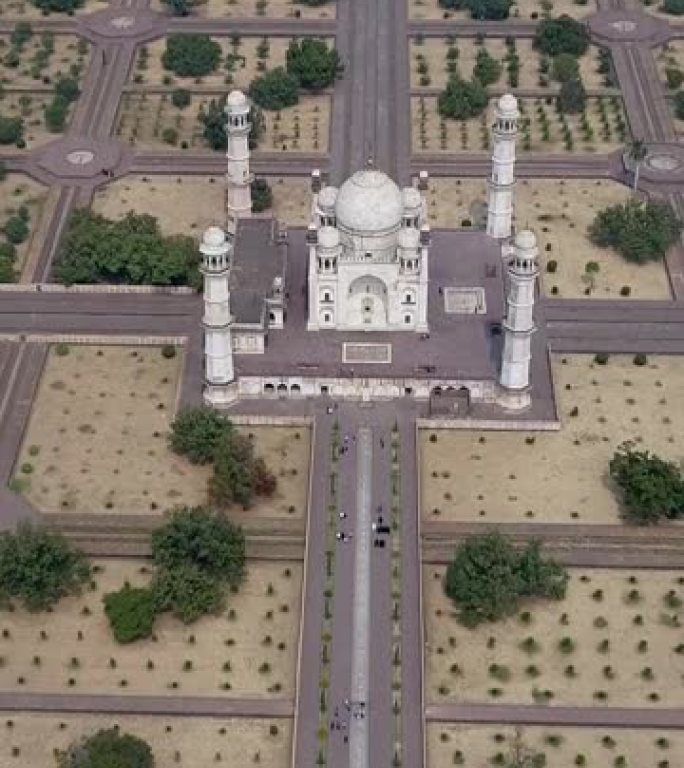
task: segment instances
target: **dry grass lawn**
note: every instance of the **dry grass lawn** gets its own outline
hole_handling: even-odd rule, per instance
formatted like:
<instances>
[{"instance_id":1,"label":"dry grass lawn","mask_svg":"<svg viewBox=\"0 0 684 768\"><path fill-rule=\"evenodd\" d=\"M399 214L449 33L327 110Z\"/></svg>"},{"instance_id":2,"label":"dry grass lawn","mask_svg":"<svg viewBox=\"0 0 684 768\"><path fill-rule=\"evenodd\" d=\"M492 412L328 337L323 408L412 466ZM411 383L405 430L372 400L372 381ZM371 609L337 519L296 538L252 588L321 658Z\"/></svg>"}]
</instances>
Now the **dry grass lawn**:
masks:
<instances>
[{"instance_id":1,"label":"dry grass lawn","mask_svg":"<svg viewBox=\"0 0 684 768\"><path fill-rule=\"evenodd\" d=\"M120 218L130 210L144 210L158 219L165 234L190 233L199 238L208 226L225 222L224 177L186 176L177 177L155 176L146 182L139 176L128 176L97 191L93 206L96 211L112 218ZM266 177L273 191L273 206L270 211L276 218L290 226L304 226L308 223L310 208L310 178L278 177Z\"/></svg>"},{"instance_id":2,"label":"dry grass lawn","mask_svg":"<svg viewBox=\"0 0 684 768\"><path fill-rule=\"evenodd\" d=\"M43 245L45 229L49 219L49 214L54 204L55 195L49 192L47 188L36 182L27 176L12 173L7 175L0 185L0 220L2 224L22 206L26 206L30 213L30 231L27 241L17 246L17 255L15 263L16 272L20 274L26 262L38 254Z\"/></svg>"},{"instance_id":3,"label":"dry grass lawn","mask_svg":"<svg viewBox=\"0 0 684 768\"><path fill-rule=\"evenodd\" d=\"M684 764L684 736L678 731L649 730L645 729L555 728L527 727L518 732L523 744L530 750L546 755L549 766L553 768L568 768L580 764L590 768L602 768L608 765L616 765L615 760L622 756L627 759L625 765L643 768L664 768L664 759L673 768ZM516 738L516 730L504 724L496 726L474 726L459 724L434 724L427 725L427 766L433 768L457 764L467 768L478 768L499 763L499 754L510 755ZM586 762L575 762L581 754Z\"/></svg>"},{"instance_id":4,"label":"dry grass lawn","mask_svg":"<svg viewBox=\"0 0 684 768\"><path fill-rule=\"evenodd\" d=\"M476 60L477 54L481 47L485 48L491 56L501 62L503 69L498 82L491 86L491 90L500 91L511 88L504 59L507 53L505 40L501 38L486 39L480 47L474 38L462 38L454 40L443 38L410 39L411 63L411 88L421 87L421 75L418 69L421 55L427 65L430 82L424 85L433 88L444 88L449 78L447 67L447 53L450 47L456 48L458 52L457 66L459 74L466 79L470 79ZM539 88L539 71L540 55L533 47L533 41L529 39L516 39L516 51L520 61L519 83L513 90ZM586 55L580 58L580 72L586 88L604 88L603 76L598 73L598 48L592 46ZM551 80L549 86L540 88L541 94L552 93L558 91L558 84Z\"/></svg>"},{"instance_id":5,"label":"dry grass lawn","mask_svg":"<svg viewBox=\"0 0 684 768\"><path fill-rule=\"evenodd\" d=\"M523 604L518 615L504 621L468 629L458 623L454 606L443 592L444 567L426 566L423 573L426 639L426 684L428 701L489 702L589 706L680 707L684 705L684 690L680 684L684 670L684 648L681 625L684 576L679 572L659 571L572 570L566 600ZM529 648L523 644L534 641Z\"/></svg>"},{"instance_id":6,"label":"dry grass lawn","mask_svg":"<svg viewBox=\"0 0 684 768\"><path fill-rule=\"evenodd\" d=\"M62 35L53 36L54 50L48 59L47 66L40 69L40 78L33 77L32 69L36 55L43 47L40 34L35 33L25 45L20 53L20 63L18 67L10 67L5 63L4 54L11 48L10 35L0 35L0 82L7 88L14 88L31 89L37 86L46 87L41 78L48 77L53 82L61 76L69 76L72 65L79 65L82 72L87 65L87 58L89 46L86 42L80 44L83 50L79 51L79 40L76 36Z\"/></svg>"},{"instance_id":7,"label":"dry grass lawn","mask_svg":"<svg viewBox=\"0 0 684 768\"><path fill-rule=\"evenodd\" d=\"M175 412L182 357L166 360L157 348L75 346L69 347L69 353L61 357L53 346L44 370L17 465L15 482L35 506L45 512L88 513L160 514L173 506L202 504L206 499L206 484L211 472L209 467L196 467L169 451L166 437ZM258 499L248 514L253 518L302 517L306 507L310 437L307 428L251 427L243 431L253 434L256 454L263 457L278 479L278 488L272 499Z\"/></svg>"},{"instance_id":8,"label":"dry grass lawn","mask_svg":"<svg viewBox=\"0 0 684 768\"><path fill-rule=\"evenodd\" d=\"M256 37L238 37L239 45L234 45L230 38L214 38L222 47L222 64L214 73L200 78L179 78L162 66L162 56L166 48L166 39L158 40L144 47L148 53L147 62L139 53L132 74L136 81L149 85L169 84L164 79L170 77L176 86L217 88L221 89L228 85L232 87L247 90L252 80L267 70L286 65L286 54L291 38L281 37L264 38ZM268 50L264 50L260 58L258 48L266 42ZM239 57L229 67L227 63L228 57Z\"/></svg>"},{"instance_id":9,"label":"dry grass lawn","mask_svg":"<svg viewBox=\"0 0 684 768\"><path fill-rule=\"evenodd\" d=\"M185 149L208 149L202 135L202 127L197 117L200 109L206 109L215 96L194 94L190 105L182 110L174 107L169 94L157 94L127 92L123 95L116 128L116 136L129 144L149 149L168 149L175 146ZM264 112L265 130L256 151L327 152L331 103L329 95L301 97L298 105L276 112Z\"/></svg>"},{"instance_id":10,"label":"dry grass lawn","mask_svg":"<svg viewBox=\"0 0 684 768\"><path fill-rule=\"evenodd\" d=\"M32 614L18 608L12 612L0 612L0 652L5 663L0 668L1 690L89 693L255 696L289 696L293 694L298 638L302 566L296 562L248 561L246 580L237 594L228 594L223 614L204 618L188 626L167 614L156 620L153 638L119 646L113 638L103 609L102 596L122 587L126 580L133 586L146 585L152 569L139 560L113 559L96 563L102 570L95 575L95 590L86 590L82 596L63 599L50 613Z\"/></svg>"},{"instance_id":11,"label":"dry grass lawn","mask_svg":"<svg viewBox=\"0 0 684 768\"><path fill-rule=\"evenodd\" d=\"M684 391L684 360L678 357L651 357L647 366L637 367L629 356L611 356L606 366L596 364L590 355L573 355L553 358L556 392L562 427L557 433L488 432L453 430L423 430L420 439L421 482L423 515L430 520L460 520L493 522L533 520L539 522L615 523L618 519L618 505L607 476L609 460L619 444L628 439L668 459L682 461L681 435L684 429L684 411L678 406Z\"/></svg>"},{"instance_id":12,"label":"dry grass lawn","mask_svg":"<svg viewBox=\"0 0 684 768\"><path fill-rule=\"evenodd\" d=\"M540 257L542 287L546 295L556 295L563 298L636 299L669 300L671 295L667 273L663 262L652 262L641 265L628 262L612 249L600 248L592 243L587 234L590 225L598 212L611 205L624 202L631 196L629 188L612 181L523 179L517 182L514 199L517 227L531 227L537 235ZM485 180L432 178L428 195L429 215L433 226L459 227L464 220L470 220L473 226L478 226L478 212L486 206L487 192ZM587 272L586 265L591 262L599 264L599 272ZM549 261L556 261L556 272L547 272ZM620 293L623 286L630 287L629 295L623 298Z\"/></svg>"},{"instance_id":13,"label":"dry grass lawn","mask_svg":"<svg viewBox=\"0 0 684 768\"><path fill-rule=\"evenodd\" d=\"M4 0L0 5L0 17L7 21L15 18L21 21L43 18L42 12L29 0ZM82 6L74 11L78 15L91 13L108 8L109 0L85 0ZM64 18L65 14L54 13L52 18Z\"/></svg>"},{"instance_id":14,"label":"dry grass lawn","mask_svg":"<svg viewBox=\"0 0 684 768\"><path fill-rule=\"evenodd\" d=\"M291 755L292 723L288 720L213 719L208 718L133 716L19 714L7 712L1 715L4 724L11 719L11 729L2 724L4 732L0 748L0 763L7 766L19 764L24 768L47 768L54 765L53 750L65 750L70 744L101 730L118 725L122 733L129 733L145 740L152 748L157 766L165 768L174 764L206 766L220 761L232 766L257 762L266 768L288 768ZM270 731L274 725L277 730L275 735Z\"/></svg>"},{"instance_id":15,"label":"dry grass lawn","mask_svg":"<svg viewBox=\"0 0 684 768\"><path fill-rule=\"evenodd\" d=\"M576 18L581 18L595 11L597 7L594 0L589 0L584 4L578 3L573 0L548 0L544 6L542 0L516 0L513 4L511 10L511 18L527 21L531 19L542 18L547 14L554 17L566 14ZM444 19L445 9L439 6L437 0L408 0L409 18L420 19ZM469 13L464 10L448 12L448 18L469 18Z\"/></svg>"},{"instance_id":16,"label":"dry grass lawn","mask_svg":"<svg viewBox=\"0 0 684 768\"><path fill-rule=\"evenodd\" d=\"M564 153L569 152L594 152L609 153L623 146L627 135L627 129L621 100L617 97L604 97L588 98L585 115L565 115L567 130L553 104L553 97L519 99L521 122L518 144L518 152ZM412 141L413 151L434 153L491 152L491 127L494 123L496 99L491 98L487 109L480 117L467 120L441 119L438 110L437 96L418 96L411 99Z\"/></svg>"},{"instance_id":17,"label":"dry grass lawn","mask_svg":"<svg viewBox=\"0 0 684 768\"><path fill-rule=\"evenodd\" d=\"M320 18L325 19L334 19L336 14L336 6L334 0L329 0L325 4L318 6L310 6L288 0L205 0L197 6L195 11L199 16L210 17L239 18L246 17L263 16L269 18L296 17L298 13L302 19ZM165 10L165 6L161 0L151 0L151 7L155 10L160 11Z\"/></svg>"}]
</instances>

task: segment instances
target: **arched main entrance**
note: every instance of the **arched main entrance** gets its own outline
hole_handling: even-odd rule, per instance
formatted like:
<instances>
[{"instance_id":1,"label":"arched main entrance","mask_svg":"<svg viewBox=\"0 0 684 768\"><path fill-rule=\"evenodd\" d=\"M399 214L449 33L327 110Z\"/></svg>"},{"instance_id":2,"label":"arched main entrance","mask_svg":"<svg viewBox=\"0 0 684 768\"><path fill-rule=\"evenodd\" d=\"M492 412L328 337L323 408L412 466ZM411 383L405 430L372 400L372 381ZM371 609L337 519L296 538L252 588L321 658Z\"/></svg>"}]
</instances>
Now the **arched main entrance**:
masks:
<instances>
[{"instance_id":1,"label":"arched main entrance","mask_svg":"<svg viewBox=\"0 0 684 768\"><path fill-rule=\"evenodd\" d=\"M348 318L355 324L370 328L385 328L388 321L388 303L387 288L384 282L378 277L367 275L356 279L350 284L348 297L349 307Z\"/></svg>"}]
</instances>

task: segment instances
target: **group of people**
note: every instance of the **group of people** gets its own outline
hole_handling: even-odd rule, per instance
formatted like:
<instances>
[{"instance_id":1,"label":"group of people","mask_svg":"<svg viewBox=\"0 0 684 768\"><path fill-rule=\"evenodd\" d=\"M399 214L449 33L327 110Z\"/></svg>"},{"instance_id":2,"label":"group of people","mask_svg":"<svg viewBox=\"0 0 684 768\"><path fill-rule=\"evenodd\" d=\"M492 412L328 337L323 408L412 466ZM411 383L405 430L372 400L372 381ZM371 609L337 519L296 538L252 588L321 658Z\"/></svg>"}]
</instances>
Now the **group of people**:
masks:
<instances>
[{"instance_id":1,"label":"group of people","mask_svg":"<svg viewBox=\"0 0 684 768\"><path fill-rule=\"evenodd\" d=\"M344 744L348 743L349 738L348 733L348 719L340 714L339 707L335 706L334 716L330 723L330 732L342 731ZM347 713L347 718L349 714L356 720L361 720L365 719L366 711L366 705L364 701L356 702L352 702L348 699L344 699L344 707Z\"/></svg>"}]
</instances>

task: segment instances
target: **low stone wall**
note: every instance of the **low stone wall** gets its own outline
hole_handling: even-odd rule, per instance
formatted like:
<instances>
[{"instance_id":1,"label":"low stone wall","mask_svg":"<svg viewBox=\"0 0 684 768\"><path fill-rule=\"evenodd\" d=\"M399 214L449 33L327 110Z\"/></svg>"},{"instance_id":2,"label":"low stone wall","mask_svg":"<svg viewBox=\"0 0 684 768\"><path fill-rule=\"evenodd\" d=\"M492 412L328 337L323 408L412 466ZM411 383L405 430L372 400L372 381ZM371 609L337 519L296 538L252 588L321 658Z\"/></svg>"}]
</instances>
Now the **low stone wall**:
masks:
<instances>
[{"instance_id":1,"label":"low stone wall","mask_svg":"<svg viewBox=\"0 0 684 768\"><path fill-rule=\"evenodd\" d=\"M27 284L15 283L0 283L0 292L21 293L41 292L46 293L78 293L111 294L151 294L174 295L191 295L197 292L194 289L186 286L120 285L92 284L77 284L68 286L55 283L31 283Z\"/></svg>"},{"instance_id":2,"label":"low stone wall","mask_svg":"<svg viewBox=\"0 0 684 768\"><path fill-rule=\"evenodd\" d=\"M142 336L98 334L46 334L26 333L14 334L0 334L0 340L31 343L42 343L53 344L58 343L111 346L161 346L165 345L184 346L187 342L187 336L152 336L148 335Z\"/></svg>"},{"instance_id":3,"label":"low stone wall","mask_svg":"<svg viewBox=\"0 0 684 768\"><path fill-rule=\"evenodd\" d=\"M560 431L561 423L557 420L528 420L530 421L507 419L488 419L450 418L439 417L435 418L417 418L416 423L418 428L433 429L475 430L502 431Z\"/></svg>"},{"instance_id":4,"label":"low stone wall","mask_svg":"<svg viewBox=\"0 0 684 768\"><path fill-rule=\"evenodd\" d=\"M236 415L227 414L231 422L239 426L269 426L294 427L298 426L311 428L313 421L312 417L295 416L291 417L287 416L247 415L236 414Z\"/></svg>"}]
</instances>

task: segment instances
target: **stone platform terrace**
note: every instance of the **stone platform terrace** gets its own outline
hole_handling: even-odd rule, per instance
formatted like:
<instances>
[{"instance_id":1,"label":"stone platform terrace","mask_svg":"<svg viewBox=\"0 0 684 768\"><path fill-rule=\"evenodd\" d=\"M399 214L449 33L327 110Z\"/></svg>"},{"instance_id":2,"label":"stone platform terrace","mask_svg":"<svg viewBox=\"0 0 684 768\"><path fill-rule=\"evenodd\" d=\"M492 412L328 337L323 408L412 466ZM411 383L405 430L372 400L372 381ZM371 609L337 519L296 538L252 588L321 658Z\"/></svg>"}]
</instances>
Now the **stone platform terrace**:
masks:
<instances>
[{"instance_id":1,"label":"stone platform terrace","mask_svg":"<svg viewBox=\"0 0 684 768\"><path fill-rule=\"evenodd\" d=\"M503 338L491 330L502 322L504 311L504 265L498 242L479 231L434 230L430 259L429 312L429 337L413 332L355 332L329 331L307 332L307 252L304 229L291 229L288 234L289 243L286 288L288 294L285 327L281 330L270 330L265 355L235 354L235 369L239 379L261 379L261 384L308 379L354 379L360 382L374 380L413 390L409 394L418 394L417 389L464 384L473 390L473 396L476 401L483 390L491 390L497 379ZM538 418L554 418L553 395L543 319L538 311L539 330L533 338L532 380L534 408ZM486 311L481 314L452 314L446 312L442 290L449 287L483 287L485 296ZM391 345L390 362L345 362L344 345Z\"/></svg>"}]
</instances>

